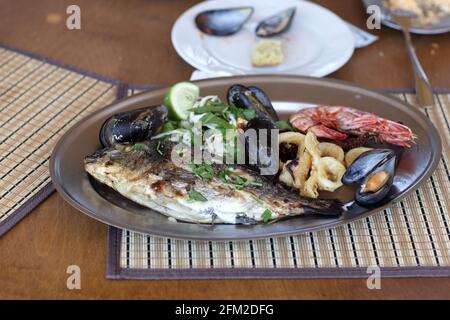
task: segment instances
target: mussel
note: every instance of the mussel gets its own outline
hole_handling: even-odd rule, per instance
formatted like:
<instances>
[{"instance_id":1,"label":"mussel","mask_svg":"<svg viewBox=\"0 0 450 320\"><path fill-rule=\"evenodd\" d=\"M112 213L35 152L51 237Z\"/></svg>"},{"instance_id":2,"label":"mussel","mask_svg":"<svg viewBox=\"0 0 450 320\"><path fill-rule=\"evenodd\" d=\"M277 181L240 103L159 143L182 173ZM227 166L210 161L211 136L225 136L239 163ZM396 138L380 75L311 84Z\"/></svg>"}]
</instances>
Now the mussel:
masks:
<instances>
[{"instance_id":1,"label":"mussel","mask_svg":"<svg viewBox=\"0 0 450 320\"><path fill-rule=\"evenodd\" d=\"M267 95L263 90L256 86L248 87L238 84L236 84L231 86L228 90L227 95L227 100L229 104L241 108L248 109L252 109L256 110L258 117L262 118L266 118L271 120L275 122L279 120L278 116L270 100Z\"/></svg>"},{"instance_id":2,"label":"mussel","mask_svg":"<svg viewBox=\"0 0 450 320\"><path fill-rule=\"evenodd\" d=\"M355 198L356 202L362 205L372 205L378 203L387 195L393 184L395 172L396 158L395 153L389 149L374 149L361 154L347 169L342 179L343 184L347 184L357 183L357 189Z\"/></svg>"},{"instance_id":3,"label":"mussel","mask_svg":"<svg viewBox=\"0 0 450 320\"><path fill-rule=\"evenodd\" d=\"M269 37L281 34L289 29L292 23L292 21L296 11L296 7L292 7L267 18L261 21L257 26L255 30L256 35L260 37Z\"/></svg>"},{"instance_id":4,"label":"mussel","mask_svg":"<svg viewBox=\"0 0 450 320\"><path fill-rule=\"evenodd\" d=\"M273 138L278 138L278 131L274 134L273 130L277 129L272 120L265 118L255 117L248 122L244 130L246 134L245 145L245 165L250 169L257 172L262 175L264 175L270 180L275 181L278 170L279 157L277 155L274 148L278 146L278 140L272 142ZM253 136L248 134L248 130L254 130L255 135Z\"/></svg>"},{"instance_id":5,"label":"mussel","mask_svg":"<svg viewBox=\"0 0 450 320\"><path fill-rule=\"evenodd\" d=\"M196 26L203 32L209 35L220 36L226 36L231 35L239 31L252 14L254 9L251 7L235 7L237 8L216 9L205 11L198 14L195 19Z\"/></svg>"},{"instance_id":6,"label":"mussel","mask_svg":"<svg viewBox=\"0 0 450 320\"><path fill-rule=\"evenodd\" d=\"M102 126L100 131L99 138L101 143L104 147L108 147L116 143L133 143L146 140L158 133L167 117L167 109L163 106L159 106L155 107L148 107L124 112L116 114L105 121Z\"/></svg>"}]
</instances>

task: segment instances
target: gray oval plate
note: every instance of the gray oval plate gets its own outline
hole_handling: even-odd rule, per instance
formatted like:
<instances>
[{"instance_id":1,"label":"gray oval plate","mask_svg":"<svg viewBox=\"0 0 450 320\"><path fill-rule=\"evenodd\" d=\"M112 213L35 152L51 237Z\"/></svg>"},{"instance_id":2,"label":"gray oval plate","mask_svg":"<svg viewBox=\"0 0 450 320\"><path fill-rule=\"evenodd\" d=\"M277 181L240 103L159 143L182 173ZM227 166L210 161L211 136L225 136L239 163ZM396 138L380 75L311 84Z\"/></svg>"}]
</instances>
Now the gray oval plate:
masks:
<instances>
[{"instance_id":1,"label":"gray oval plate","mask_svg":"<svg viewBox=\"0 0 450 320\"><path fill-rule=\"evenodd\" d=\"M445 33L450 31L450 17L446 17L437 23L428 25L411 25L410 32L418 34L427 35L438 34ZM381 23L387 26L397 30L401 30L401 27L391 19L389 11L383 4L383 0L362 0L366 9L370 5L376 5L380 7L381 11Z\"/></svg>"},{"instance_id":2,"label":"gray oval plate","mask_svg":"<svg viewBox=\"0 0 450 320\"><path fill-rule=\"evenodd\" d=\"M211 240L246 239L295 234L329 228L368 216L394 203L414 190L429 177L435 168L441 155L441 140L435 127L419 110L395 98L344 82L334 80L292 76L246 76L221 78L198 81L202 95L217 94L223 99L229 86L236 83L260 86L269 95L276 105L283 105L287 102L302 103L344 105L375 113L383 117L402 122L410 127L418 136L417 144L403 153L397 170L393 188L384 203L372 208L365 208L353 205L340 218L299 217L269 225L262 224L251 226L219 225L204 225L169 221L167 217L153 210L141 207L122 197L111 189L92 182L83 169L83 160L85 156L92 153L99 148L98 135L101 124L109 117L121 111L161 104L166 88L146 92L114 103L90 115L71 128L58 142L53 152L50 162L50 171L53 183L63 198L80 211L107 224L135 231L168 237ZM346 198L349 194L337 196Z\"/></svg>"}]
</instances>

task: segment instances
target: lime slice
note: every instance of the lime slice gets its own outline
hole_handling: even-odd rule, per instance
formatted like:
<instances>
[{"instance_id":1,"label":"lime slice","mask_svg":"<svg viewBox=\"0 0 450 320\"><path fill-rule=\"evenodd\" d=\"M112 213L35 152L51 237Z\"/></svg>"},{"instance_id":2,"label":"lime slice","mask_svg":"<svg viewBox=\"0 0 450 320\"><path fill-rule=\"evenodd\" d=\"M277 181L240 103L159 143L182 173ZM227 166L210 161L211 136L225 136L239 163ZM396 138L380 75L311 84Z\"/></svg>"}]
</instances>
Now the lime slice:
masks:
<instances>
[{"instance_id":1,"label":"lime slice","mask_svg":"<svg viewBox=\"0 0 450 320\"><path fill-rule=\"evenodd\" d=\"M179 120L183 120L187 119L188 115L188 109L192 108L194 104L198 99L200 90L198 86L192 83L188 82L181 82L172 86L166 94L164 99L164 103L168 109L170 116L175 119Z\"/></svg>"}]
</instances>

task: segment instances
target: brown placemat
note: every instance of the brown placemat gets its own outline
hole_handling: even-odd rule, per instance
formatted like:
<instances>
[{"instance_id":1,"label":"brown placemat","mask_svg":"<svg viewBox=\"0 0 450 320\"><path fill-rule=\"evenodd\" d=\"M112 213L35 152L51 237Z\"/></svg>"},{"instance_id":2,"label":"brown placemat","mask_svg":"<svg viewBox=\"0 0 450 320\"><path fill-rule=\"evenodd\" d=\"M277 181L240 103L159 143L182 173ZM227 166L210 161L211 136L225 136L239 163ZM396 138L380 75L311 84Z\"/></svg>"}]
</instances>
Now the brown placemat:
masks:
<instances>
[{"instance_id":1,"label":"brown placemat","mask_svg":"<svg viewBox=\"0 0 450 320\"><path fill-rule=\"evenodd\" d=\"M0 236L6 232L49 195L54 191L49 175L48 162L55 143L64 132L83 117L115 100L119 88L125 87L118 81L114 80L65 65L59 64L39 56L0 44Z\"/></svg>"},{"instance_id":2,"label":"brown placemat","mask_svg":"<svg viewBox=\"0 0 450 320\"><path fill-rule=\"evenodd\" d=\"M443 142L443 155L435 172L421 188L390 208L364 219L332 229L292 236L242 241L201 241L181 240L142 234L110 227L108 235L107 279L190 279L213 278L290 278L367 277L367 266L377 265L381 267L381 277L444 276L450 276L450 150L448 144L450 140L450 95L443 92L435 95L436 106L423 110L440 131ZM415 105L414 94L397 92L396 96ZM127 94L132 95L138 90L129 89Z\"/></svg>"}]
</instances>

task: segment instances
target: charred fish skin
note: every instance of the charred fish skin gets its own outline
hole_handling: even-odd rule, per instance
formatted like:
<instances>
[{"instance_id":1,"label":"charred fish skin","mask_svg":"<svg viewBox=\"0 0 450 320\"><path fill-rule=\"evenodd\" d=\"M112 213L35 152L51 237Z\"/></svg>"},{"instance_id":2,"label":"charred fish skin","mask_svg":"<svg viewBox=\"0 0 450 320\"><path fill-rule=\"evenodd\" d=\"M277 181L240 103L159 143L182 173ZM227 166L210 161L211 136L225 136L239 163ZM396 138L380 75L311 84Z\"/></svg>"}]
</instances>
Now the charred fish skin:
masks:
<instances>
[{"instance_id":1,"label":"charred fish skin","mask_svg":"<svg viewBox=\"0 0 450 320\"><path fill-rule=\"evenodd\" d=\"M203 223L254 224L263 220L262 213L269 209L271 213L270 220L279 219L285 217L315 214L327 216L342 214L342 204L336 200L322 200L302 198L295 193L261 176L255 174L244 167L239 168L243 174L258 182L260 187L247 186L243 189L238 189L234 184L226 184L215 177L209 181L198 179L188 166L180 168L170 161L172 143L161 142L158 147L158 141L147 141L139 144L146 146L137 150L133 149L133 145L124 145L116 144L108 148L102 149L85 158L85 170L94 178L112 188L131 200L181 221ZM191 190L201 193L208 201L191 201L189 194ZM216 165L213 170L220 171L222 165Z\"/></svg>"}]
</instances>

